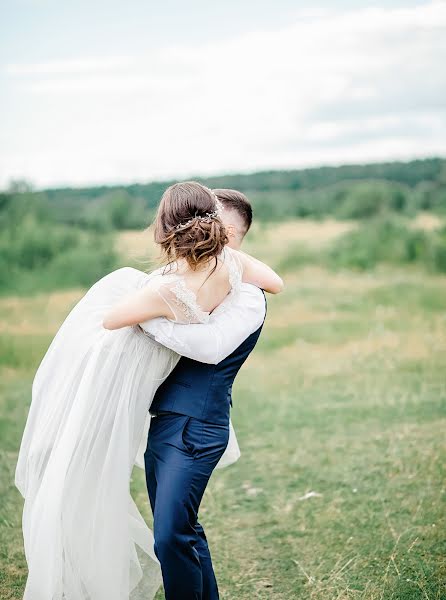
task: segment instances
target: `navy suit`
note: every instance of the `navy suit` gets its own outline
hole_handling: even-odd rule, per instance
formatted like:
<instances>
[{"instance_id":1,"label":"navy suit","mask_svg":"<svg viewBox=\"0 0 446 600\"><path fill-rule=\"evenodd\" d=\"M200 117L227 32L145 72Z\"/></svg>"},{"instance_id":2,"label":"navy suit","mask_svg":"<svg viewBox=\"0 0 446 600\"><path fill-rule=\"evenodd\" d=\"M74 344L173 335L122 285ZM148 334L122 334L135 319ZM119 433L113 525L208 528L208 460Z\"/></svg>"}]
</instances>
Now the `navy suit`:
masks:
<instances>
[{"instance_id":1,"label":"navy suit","mask_svg":"<svg viewBox=\"0 0 446 600\"><path fill-rule=\"evenodd\" d=\"M243 342L232 354L216 365L201 363L182 357L174 370L158 390L150 409L154 416L151 421L145 458L147 488L154 517L155 552L161 564L166 600L216 600L220 597L205 534L197 519L200 503L205 489L213 470L226 449L229 436L229 421L232 384L239 370L258 340L262 326Z\"/></svg>"}]
</instances>

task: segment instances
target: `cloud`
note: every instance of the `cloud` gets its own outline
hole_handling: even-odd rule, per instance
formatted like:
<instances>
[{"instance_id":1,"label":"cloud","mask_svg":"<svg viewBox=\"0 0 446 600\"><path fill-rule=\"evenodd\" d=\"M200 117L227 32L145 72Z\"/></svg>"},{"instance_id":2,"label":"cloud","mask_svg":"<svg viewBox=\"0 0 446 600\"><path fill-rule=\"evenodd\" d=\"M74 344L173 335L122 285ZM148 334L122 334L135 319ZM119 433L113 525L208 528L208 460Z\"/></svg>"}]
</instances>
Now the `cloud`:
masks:
<instances>
[{"instance_id":1,"label":"cloud","mask_svg":"<svg viewBox=\"0 0 446 600\"><path fill-rule=\"evenodd\" d=\"M6 74L11 76L60 75L75 75L87 73L93 73L97 74L105 72L113 71L131 66L133 59L128 57L112 57L108 58L92 58L72 60L56 60L38 63L20 64L8 64L5 69Z\"/></svg>"},{"instance_id":2,"label":"cloud","mask_svg":"<svg viewBox=\"0 0 446 600\"><path fill-rule=\"evenodd\" d=\"M446 47L446 1L418 5L412 8L380 8L354 9L348 12L318 11L300 12L293 23L277 31L253 31L232 39L153 50L142 56L49 61L45 63L8 66L5 72L8 83L21 98L29 98L9 133L10 149L3 145L4 176L24 174L40 184L127 181L193 174L401 158L446 152L446 71L443 66ZM29 143L29 133L37 142Z\"/></svg>"}]
</instances>

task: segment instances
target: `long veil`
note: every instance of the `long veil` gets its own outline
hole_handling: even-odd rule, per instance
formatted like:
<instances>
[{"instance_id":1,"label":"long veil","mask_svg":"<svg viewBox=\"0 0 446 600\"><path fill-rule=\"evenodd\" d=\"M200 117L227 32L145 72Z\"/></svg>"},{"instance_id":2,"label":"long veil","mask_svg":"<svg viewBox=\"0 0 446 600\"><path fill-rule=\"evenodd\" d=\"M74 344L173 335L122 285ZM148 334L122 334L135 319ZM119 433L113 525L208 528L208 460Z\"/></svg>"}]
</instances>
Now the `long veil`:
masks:
<instances>
[{"instance_id":1,"label":"long veil","mask_svg":"<svg viewBox=\"0 0 446 600\"><path fill-rule=\"evenodd\" d=\"M105 309L131 289L143 285L149 276L135 269L125 268L113 272L96 283L70 313L54 339L37 371L32 388L32 401L17 462L15 483L24 498L23 527L25 550L29 571L24 600L121 600L129 597L133 600L151 600L162 581L159 564L153 552L152 534L131 498L129 487L130 475L147 427L148 406L157 387L175 366L179 356L158 344L135 327L108 332L101 327Z\"/></svg>"}]
</instances>

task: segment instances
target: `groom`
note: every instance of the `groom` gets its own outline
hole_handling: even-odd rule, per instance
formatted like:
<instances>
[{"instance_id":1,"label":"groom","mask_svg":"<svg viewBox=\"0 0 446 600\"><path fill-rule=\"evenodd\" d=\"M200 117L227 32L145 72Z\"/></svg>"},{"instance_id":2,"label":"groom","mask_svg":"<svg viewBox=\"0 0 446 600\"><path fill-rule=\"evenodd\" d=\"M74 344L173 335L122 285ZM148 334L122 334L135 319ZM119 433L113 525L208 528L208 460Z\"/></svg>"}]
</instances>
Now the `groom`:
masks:
<instances>
[{"instance_id":1,"label":"groom","mask_svg":"<svg viewBox=\"0 0 446 600\"><path fill-rule=\"evenodd\" d=\"M218 600L219 594L207 541L203 528L197 519L201 499L213 470L223 454L228 443L232 383L239 370L258 340L266 314L266 304L263 291L249 284L242 284L241 292L235 302L225 301L213 312L209 323L185 326L156 318L148 328L158 341L183 356L175 369L157 391L150 409L152 416L145 458L146 480L154 521L155 552L161 564L166 600ZM215 193L223 204L222 219L226 227L230 247L239 249L252 221L252 208L245 195L235 190L217 189Z\"/></svg>"}]
</instances>

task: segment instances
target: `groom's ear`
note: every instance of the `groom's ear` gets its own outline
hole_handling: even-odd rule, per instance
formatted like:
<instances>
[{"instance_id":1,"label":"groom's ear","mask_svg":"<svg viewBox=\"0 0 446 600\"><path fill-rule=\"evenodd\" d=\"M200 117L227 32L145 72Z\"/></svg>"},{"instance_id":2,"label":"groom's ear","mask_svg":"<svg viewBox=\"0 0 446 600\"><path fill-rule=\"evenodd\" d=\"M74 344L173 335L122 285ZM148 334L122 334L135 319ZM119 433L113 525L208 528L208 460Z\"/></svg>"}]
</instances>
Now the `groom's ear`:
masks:
<instances>
[{"instance_id":1,"label":"groom's ear","mask_svg":"<svg viewBox=\"0 0 446 600\"><path fill-rule=\"evenodd\" d=\"M236 238L237 236L237 232L236 227L232 224L227 224L229 225L225 225L226 232L229 238Z\"/></svg>"}]
</instances>

